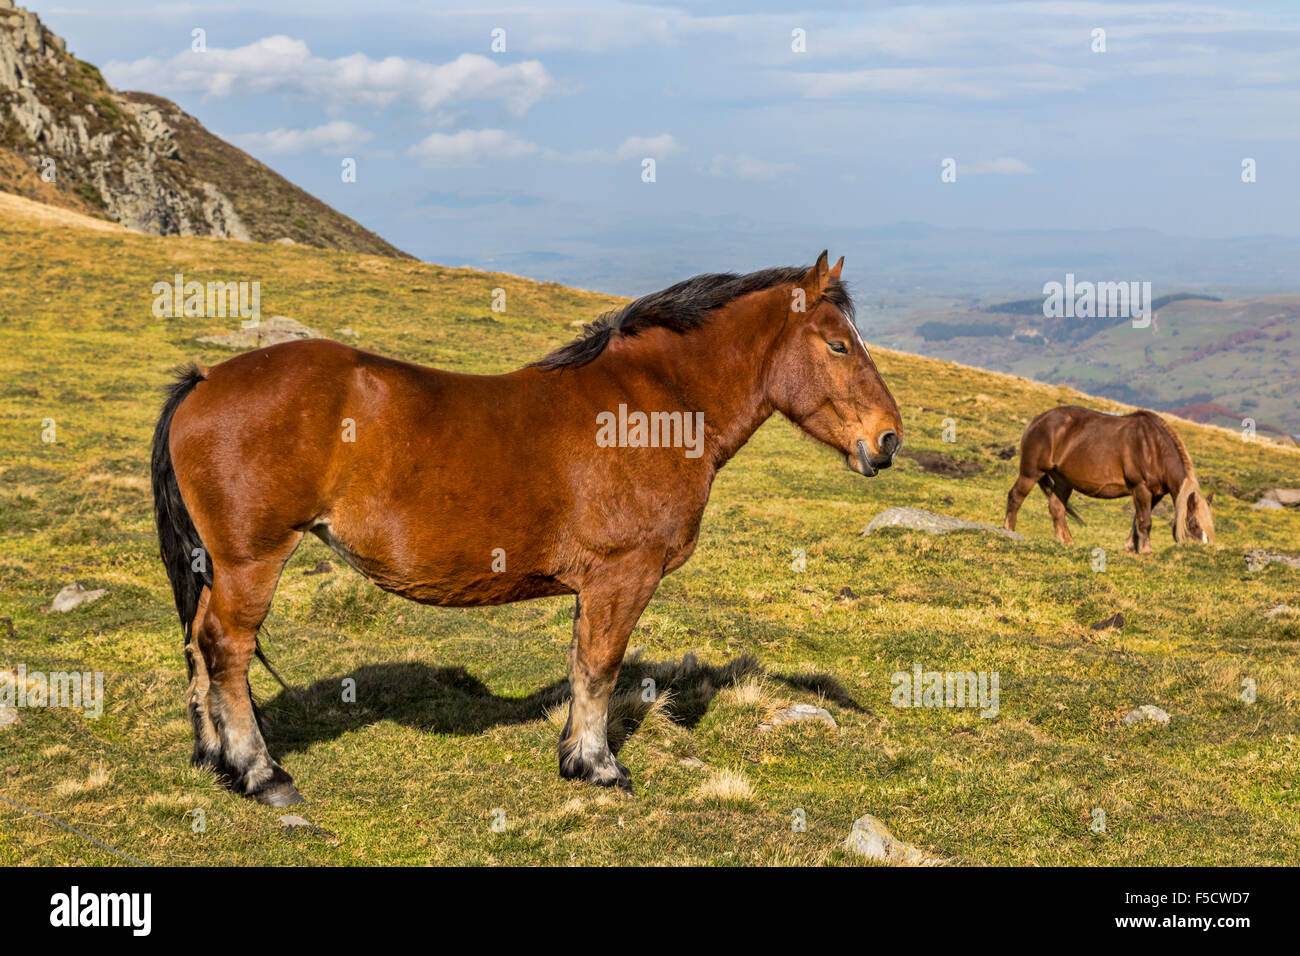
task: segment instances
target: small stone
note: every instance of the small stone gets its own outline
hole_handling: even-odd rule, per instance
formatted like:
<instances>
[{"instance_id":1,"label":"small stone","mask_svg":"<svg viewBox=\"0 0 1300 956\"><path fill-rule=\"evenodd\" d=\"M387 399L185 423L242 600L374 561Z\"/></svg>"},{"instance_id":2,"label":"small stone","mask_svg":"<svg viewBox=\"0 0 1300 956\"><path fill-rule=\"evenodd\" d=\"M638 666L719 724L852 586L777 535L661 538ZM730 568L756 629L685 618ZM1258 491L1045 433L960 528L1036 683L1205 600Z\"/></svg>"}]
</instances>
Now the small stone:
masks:
<instances>
[{"instance_id":1,"label":"small stone","mask_svg":"<svg viewBox=\"0 0 1300 956\"><path fill-rule=\"evenodd\" d=\"M823 708L807 704L796 704L778 711L770 718L769 722L760 725L760 729L767 730L781 725L812 720L821 722L832 728L836 728L837 724L831 714Z\"/></svg>"},{"instance_id":2,"label":"small stone","mask_svg":"<svg viewBox=\"0 0 1300 956\"><path fill-rule=\"evenodd\" d=\"M299 828L305 828L314 829L314 825L304 818L296 815L286 815L279 817L278 821L283 828L288 831L292 831Z\"/></svg>"},{"instance_id":3,"label":"small stone","mask_svg":"<svg viewBox=\"0 0 1300 956\"><path fill-rule=\"evenodd\" d=\"M1245 554L1244 559L1248 571L1256 572L1261 570L1270 564L1277 563L1290 567L1300 569L1300 556L1269 552L1262 549L1255 549Z\"/></svg>"},{"instance_id":4,"label":"small stone","mask_svg":"<svg viewBox=\"0 0 1300 956\"><path fill-rule=\"evenodd\" d=\"M1124 725L1129 725L1143 721L1148 720L1164 725L1169 723L1170 717L1164 710L1154 705L1144 704L1130 711L1123 719Z\"/></svg>"},{"instance_id":5,"label":"small stone","mask_svg":"<svg viewBox=\"0 0 1300 956\"><path fill-rule=\"evenodd\" d=\"M7 705L0 705L0 730L8 729L9 727L18 725L20 722L17 709Z\"/></svg>"},{"instance_id":6,"label":"small stone","mask_svg":"<svg viewBox=\"0 0 1300 956\"><path fill-rule=\"evenodd\" d=\"M331 562L327 560L322 560L317 563L315 567L309 570L304 570L303 574L308 576L313 575L328 574L333 572L334 568Z\"/></svg>"},{"instance_id":7,"label":"small stone","mask_svg":"<svg viewBox=\"0 0 1300 956\"><path fill-rule=\"evenodd\" d=\"M1300 614L1300 610L1289 605L1281 604L1270 609L1266 612L1266 616L1271 619L1280 616L1291 616Z\"/></svg>"},{"instance_id":8,"label":"small stone","mask_svg":"<svg viewBox=\"0 0 1300 956\"><path fill-rule=\"evenodd\" d=\"M234 332L198 337L197 341L236 350L253 349L289 341L323 337L319 332L290 317L277 315L260 321L252 327L241 327Z\"/></svg>"},{"instance_id":9,"label":"small stone","mask_svg":"<svg viewBox=\"0 0 1300 956\"><path fill-rule=\"evenodd\" d=\"M685 757L678 761L680 765L700 769L705 768L705 764L702 761L695 757Z\"/></svg>"},{"instance_id":10,"label":"small stone","mask_svg":"<svg viewBox=\"0 0 1300 956\"><path fill-rule=\"evenodd\" d=\"M1270 498L1263 498L1253 504L1252 508L1256 510L1283 510L1284 506L1279 502Z\"/></svg>"},{"instance_id":11,"label":"small stone","mask_svg":"<svg viewBox=\"0 0 1300 956\"><path fill-rule=\"evenodd\" d=\"M846 851L865 858L900 865L923 865L928 862L933 862L924 851L904 841L897 839L883 822L869 814L855 820L845 844Z\"/></svg>"},{"instance_id":12,"label":"small stone","mask_svg":"<svg viewBox=\"0 0 1300 956\"><path fill-rule=\"evenodd\" d=\"M861 534L868 535L885 528L896 527L939 535L962 530L974 530L991 532L1015 540L1024 540L1022 535L993 525L965 520L913 507L892 507L878 514Z\"/></svg>"},{"instance_id":13,"label":"small stone","mask_svg":"<svg viewBox=\"0 0 1300 956\"><path fill-rule=\"evenodd\" d=\"M60 590L53 600L49 610L64 613L70 611L79 605L96 601L107 593L106 589L87 590L79 583L74 582Z\"/></svg>"},{"instance_id":14,"label":"small stone","mask_svg":"<svg viewBox=\"0 0 1300 956\"><path fill-rule=\"evenodd\" d=\"M350 328L343 328L337 330L337 334L355 338L360 334Z\"/></svg>"},{"instance_id":15,"label":"small stone","mask_svg":"<svg viewBox=\"0 0 1300 956\"><path fill-rule=\"evenodd\" d=\"M857 598L859 596L850 588L852 587L844 586L838 593L837 597L846 600L852 600Z\"/></svg>"},{"instance_id":16,"label":"small stone","mask_svg":"<svg viewBox=\"0 0 1300 956\"><path fill-rule=\"evenodd\" d=\"M1122 628L1125 623L1125 618L1121 612L1117 612L1109 617L1093 624L1091 628L1096 631L1105 630L1112 628Z\"/></svg>"}]
</instances>

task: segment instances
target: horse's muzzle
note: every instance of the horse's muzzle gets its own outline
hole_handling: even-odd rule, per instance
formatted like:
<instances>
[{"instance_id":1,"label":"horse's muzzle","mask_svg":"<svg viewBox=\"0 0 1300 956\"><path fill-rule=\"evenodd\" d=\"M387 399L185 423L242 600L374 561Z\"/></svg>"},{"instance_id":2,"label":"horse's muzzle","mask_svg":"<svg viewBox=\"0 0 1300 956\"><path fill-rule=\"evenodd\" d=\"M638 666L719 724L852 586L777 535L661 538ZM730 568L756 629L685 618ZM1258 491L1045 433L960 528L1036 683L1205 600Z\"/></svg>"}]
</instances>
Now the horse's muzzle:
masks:
<instances>
[{"instance_id":1,"label":"horse's muzzle","mask_svg":"<svg viewBox=\"0 0 1300 956\"><path fill-rule=\"evenodd\" d=\"M867 477L874 477L879 471L892 466L893 454L873 457L870 453L865 440L859 438L854 445L856 467L852 469Z\"/></svg>"}]
</instances>

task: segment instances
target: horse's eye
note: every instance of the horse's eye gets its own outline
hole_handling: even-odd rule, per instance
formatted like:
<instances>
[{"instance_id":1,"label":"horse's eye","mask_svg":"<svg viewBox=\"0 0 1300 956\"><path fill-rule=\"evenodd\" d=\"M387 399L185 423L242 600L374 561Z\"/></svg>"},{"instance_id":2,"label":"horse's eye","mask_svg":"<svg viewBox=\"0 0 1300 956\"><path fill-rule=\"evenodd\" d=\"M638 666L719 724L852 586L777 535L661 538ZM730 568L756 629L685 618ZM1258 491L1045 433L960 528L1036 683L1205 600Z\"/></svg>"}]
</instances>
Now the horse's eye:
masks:
<instances>
[{"instance_id":1,"label":"horse's eye","mask_svg":"<svg viewBox=\"0 0 1300 956\"><path fill-rule=\"evenodd\" d=\"M832 352L839 354L847 354L848 350L847 344L843 342L829 342L828 346Z\"/></svg>"}]
</instances>

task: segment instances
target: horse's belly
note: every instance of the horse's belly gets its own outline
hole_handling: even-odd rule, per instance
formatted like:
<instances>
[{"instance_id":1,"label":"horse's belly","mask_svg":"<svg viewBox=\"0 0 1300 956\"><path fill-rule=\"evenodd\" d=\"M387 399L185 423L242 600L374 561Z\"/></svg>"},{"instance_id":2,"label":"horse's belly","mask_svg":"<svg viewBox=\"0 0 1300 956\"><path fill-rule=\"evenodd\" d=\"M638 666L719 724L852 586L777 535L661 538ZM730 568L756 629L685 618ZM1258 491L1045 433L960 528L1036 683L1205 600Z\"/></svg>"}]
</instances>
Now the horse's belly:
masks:
<instances>
[{"instance_id":1,"label":"horse's belly","mask_svg":"<svg viewBox=\"0 0 1300 956\"><path fill-rule=\"evenodd\" d=\"M1115 482L1095 483L1084 482L1073 485L1074 489L1087 496L1102 499L1111 499L1125 497L1133 493L1126 483Z\"/></svg>"},{"instance_id":2,"label":"horse's belly","mask_svg":"<svg viewBox=\"0 0 1300 956\"><path fill-rule=\"evenodd\" d=\"M344 540L348 534L339 535L329 521L320 521L310 529L349 565L383 589L421 603L442 606L483 606L572 593L571 589L552 576L522 569L512 569L508 553L489 553L482 560L471 562L453 554L435 552L400 560L372 555Z\"/></svg>"}]
</instances>

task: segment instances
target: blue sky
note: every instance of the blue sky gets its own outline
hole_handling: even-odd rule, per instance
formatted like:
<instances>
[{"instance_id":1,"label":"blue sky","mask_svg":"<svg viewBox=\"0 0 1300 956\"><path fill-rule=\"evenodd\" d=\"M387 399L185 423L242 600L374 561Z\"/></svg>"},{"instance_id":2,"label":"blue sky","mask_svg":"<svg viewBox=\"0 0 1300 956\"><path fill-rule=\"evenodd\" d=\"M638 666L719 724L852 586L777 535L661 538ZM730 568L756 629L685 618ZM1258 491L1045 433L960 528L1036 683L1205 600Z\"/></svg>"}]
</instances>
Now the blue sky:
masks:
<instances>
[{"instance_id":1,"label":"blue sky","mask_svg":"<svg viewBox=\"0 0 1300 956\"><path fill-rule=\"evenodd\" d=\"M514 6L332 2L266 4L27 1L78 55L99 65L112 85L167 95L205 124L313 193L422 259L518 272L621 292L641 292L698 271L810 260L823 245L854 245L856 233L900 222L923 222L942 229L1041 230L1154 229L1176 237L1300 236L1300 3L825 3L801 7L772 3L536 3ZM343 157L357 159L357 182L339 179ZM1241 183L1244 157L1256 160L1258 182ZM957 182L941 183L941 162L957 162ZM656 160L656 182L641 181L645 157ZM206 52L191 51L194 29L205 31ZM496 28L505 30L505 53L490 48ZM1097 28L1105 30L1105 53L1092 51ZM806 51L792 50L796 29L806 33Z\"/></svg>"}]
</instances>

